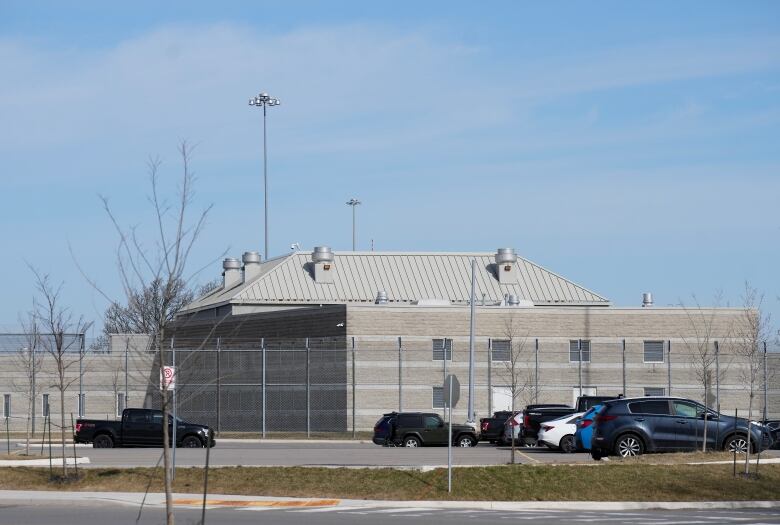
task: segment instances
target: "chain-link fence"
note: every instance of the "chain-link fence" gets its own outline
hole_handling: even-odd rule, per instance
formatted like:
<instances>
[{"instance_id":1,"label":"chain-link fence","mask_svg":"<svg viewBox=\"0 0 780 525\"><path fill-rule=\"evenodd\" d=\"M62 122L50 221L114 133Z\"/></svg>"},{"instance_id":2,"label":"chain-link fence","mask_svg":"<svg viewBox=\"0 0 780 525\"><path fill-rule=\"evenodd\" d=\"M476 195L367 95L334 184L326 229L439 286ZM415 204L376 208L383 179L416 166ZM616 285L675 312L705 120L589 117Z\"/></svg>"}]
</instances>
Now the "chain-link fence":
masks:
<instances>
[{"instance_id":1,"label":"chain-link fence","mask_svg":"<svg viewBox=\"0 0 780 525\"><path fill-rule=\"evenodd\" d=\"M176 405L179 418L209 425L221 433L236 432L263 435L294 432L309 436L324 433L354 433L370 430L383 412L396 411L443 412L442 382L447 374L456 374L462 386L460 404L452 411L457 419L466 420L469 398L469 337L440 338L380 335L359 337L174 340L166 347L166 362L177 367ZM517 409L531 403L560 403L571 405L579 394L640 396L671 395L699 400L730 414L736 408L746 414L750 404L755 419L780 419L780 353L775 345L768 345L766 355L760 347L752 364L740 353L734 340L712 341L702 346L676 339L607 338L578 339L530 337L476 338L474 346L473 408L477 418L513 406ZM144 336L122 336L97 352L87 343L84 352L72 355L66 371L65 414L97 419L117 419L125 407L154 407L160 404L159 358ZM4 420L12 431L23 434L30 426L38 432L49 415L59 422L60 405L55 362L45 351L39 354L33 379L18 349L0 352L0 390ZM751 373L754 397L750 400Z\"/></svg>"}]
</instances>

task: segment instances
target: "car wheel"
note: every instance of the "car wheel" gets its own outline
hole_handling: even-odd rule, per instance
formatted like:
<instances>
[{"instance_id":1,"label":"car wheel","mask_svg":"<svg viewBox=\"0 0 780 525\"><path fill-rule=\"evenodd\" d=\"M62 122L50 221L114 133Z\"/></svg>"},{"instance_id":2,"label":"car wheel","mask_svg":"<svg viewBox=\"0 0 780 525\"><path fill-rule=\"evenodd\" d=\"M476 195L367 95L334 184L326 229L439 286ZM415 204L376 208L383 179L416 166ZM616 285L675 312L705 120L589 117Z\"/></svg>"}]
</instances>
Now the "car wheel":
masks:
<instances>
[{"instance_id":1,"label":"car wheel","mask_svg":"<svg viewBox=\"0 0 780 525\"><path fill-rule=\"evenodd\" d=\"M738 435L732 437L727 440L724 450L732 453L736 451L737 453L742 454L746 453L747 449L747 439L743 436Z\"/></svg>"},{"instance_id":2,"label":"car wheel","mask_svg":"<svg viewBox=\"0 0 780 525\"><path fill-rule=\"evenodd\" d=\"M576 447L574 439L574 436L570 435L566 435L561 439L560 444L560 448L562 452L567 453L572 453L576 451Z\"/></svg>"},{"instance_id":3,"label":"car wheel","mask_svg":"<svg viewBox=\"0 0 780 525\"><path fill-rule=\"evenodd\" d=\"M457 440L457 447L468 448L473 447L477 445L476 439L474 437L467 435L462 435Z\"/></svg>"},{"instance_id":4,"label":"car wheel","mask_svg":"<svg viewBox=\"0 0 780 525\"><path fill-rule=\"evenodd\" d=\"M615 444L615 453L622 457L633 457L641 455L644 451L644 445L640 438L633 434L626 434L618 439Z\"/></svg>"},{"instance_id":5,"label":"car wheel","mask_svg":"<svg viewBox=\"0 0 780 525\"><path fill-rule=\"evenodd\" d=\"M420 441L417 437L413 436L409 436L403 439L403 446L405 447L412 448L416 448L421 446L421 442Z\"/></svg>"},{"instance_id":6,"label":"car wheel","mask_svg":"<svg viewBox=\"0 0 780 525\"><path fill-rule=\"evenodd\" d=\"M113 440L110 435L102 434L95 437L93 441L93 448L113 448L114 444Z\"/></svg>"},{"instance_id":7,"label":"car wheel","mask_svg":"<svg viewBox=\"0 0 780 525\"><path fill-rule=\"evenodd\" d=\"M203 444L199 438L195 436L186 436L182 442L182 448L202 448Z\"/></svg>"}]
</instances>

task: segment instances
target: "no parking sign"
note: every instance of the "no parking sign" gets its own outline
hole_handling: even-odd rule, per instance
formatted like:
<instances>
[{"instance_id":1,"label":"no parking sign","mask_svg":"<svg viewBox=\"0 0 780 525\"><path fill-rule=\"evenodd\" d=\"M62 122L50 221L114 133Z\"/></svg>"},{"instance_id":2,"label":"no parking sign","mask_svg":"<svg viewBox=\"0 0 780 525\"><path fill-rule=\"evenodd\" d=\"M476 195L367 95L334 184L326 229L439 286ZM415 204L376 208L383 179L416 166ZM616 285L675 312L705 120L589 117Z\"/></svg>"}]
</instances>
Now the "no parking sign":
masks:
<instances>
[{"instance_id":1,"label":"no parking sign","mask_svg":"<svg viewBox=\"0 0 780 525\"><path fill-rule=\"evenodd\" d=\"M160 373L160 389L174 390L176 385L176 378L175 367L171 366L163 366Z\"/></svg>"}]
</instances>

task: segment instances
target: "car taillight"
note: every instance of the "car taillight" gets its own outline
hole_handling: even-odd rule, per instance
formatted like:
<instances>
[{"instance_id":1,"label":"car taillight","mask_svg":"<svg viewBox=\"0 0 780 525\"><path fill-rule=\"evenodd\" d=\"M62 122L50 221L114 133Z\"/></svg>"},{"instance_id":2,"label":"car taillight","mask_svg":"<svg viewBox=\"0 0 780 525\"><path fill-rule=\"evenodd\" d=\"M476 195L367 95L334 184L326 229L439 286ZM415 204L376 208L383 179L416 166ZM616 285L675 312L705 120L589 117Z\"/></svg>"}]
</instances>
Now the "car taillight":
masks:
<instances>
[{"instance_id":1,"label":"car taillight","mask_svg":"<svg viewBox=\"0 0 780 525\"><path fill-rule=\"evenodd\" d=\"M82 425L82 423L76 423L75 426L75 431L76 433L80 432Z\"/></svg>"},{"instance_id":2,"label":"car taillight","mask_svg":"<svg viewBox=\"0 0 780 525\"><path fill-rule=\"evenodd\" d=\"M489 423L488 421L484 421L483 423L482 421L481 430L483 431L487 431L489 427Z\"/></svg>"},{"instance_id":3,"label":"car taillight","mask_svg":"<svg viewBox=\"0 0 780 525\"><path fill-rule=\"evenodd\" d=\"M523 418L523 426L527 428L530 428L531 426L530 420L530 416L528 415L524 415Z\"/></svg>"},{"instance_id":4,"label":"car taillight","mask_svg":"<svg viewBox=\"0 0 780 525\"><path fill-rule=\"evenodd\" d=\"M545 431L549 431L553 429L554 427L555 426L543 425L542 424L542 429Z\"/></svg>"},{"instance_id":5,"label":"car taillight","mask_svg":"<svg viewBox=\"0 0 780 525\"><path fill-rule=\"evenodd\" d=\"M586 428L593 424L593 420L588 419L586 420L582 420L581 424L581 428Z\"/></svg>"},{"instance_id":6,"label":"car taillight","mask_svg":"<svg viewBox=\"0 0 780 525\"><path fill-rule=\"evenodd\" d=\"M615 415L598 415L596 418L596 423L602 423L616 419L618 417Z\"/></svg>"}]
</instances>

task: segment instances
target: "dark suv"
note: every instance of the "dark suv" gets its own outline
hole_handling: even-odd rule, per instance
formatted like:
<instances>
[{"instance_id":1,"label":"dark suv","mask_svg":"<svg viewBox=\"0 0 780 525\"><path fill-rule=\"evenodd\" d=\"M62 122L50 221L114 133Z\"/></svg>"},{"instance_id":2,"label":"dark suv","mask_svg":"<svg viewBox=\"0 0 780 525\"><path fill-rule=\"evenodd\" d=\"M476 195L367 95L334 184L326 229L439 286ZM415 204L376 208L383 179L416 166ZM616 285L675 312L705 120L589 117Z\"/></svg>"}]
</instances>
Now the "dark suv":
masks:
<instances>
[{"instance_id":1,"label":"dark suv","mask_svg":"<svg viewBox=\"0 0 780 525\"><path fill-rule=\"evenodd\" d=\"M747 451L748 421L718 413L691 399L665 397L646 397L607 401L595 419L591 450L592 458L597 459L612 454L623 456L635 456L647 452L684 451L701 450L704 439L706 413L706 440L708 449L743 452ZM752 424L750 430L751 450L765 449L771 445L771 438L768 431L763 426Z\"/></svg>"},{"instance_id":2,"label":"dark suv","mask_svg":"<svg viewBox=\"0 0 780 525\"><path fill-rule=\"evenodd\" d=\"M384 415L377 423L374 428L373 443L380 445L401 445L405 447L414 447L434 445L447 445L449 428L439 415L434 413L406 412L399 413L393 412ZM472 447L477 445L477 438L474 429L466 425L452 424L453 445L464 447Z\"/></svg>"}]
</instances>

